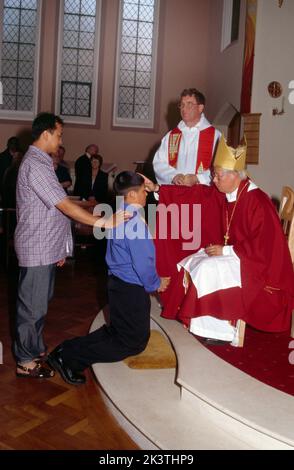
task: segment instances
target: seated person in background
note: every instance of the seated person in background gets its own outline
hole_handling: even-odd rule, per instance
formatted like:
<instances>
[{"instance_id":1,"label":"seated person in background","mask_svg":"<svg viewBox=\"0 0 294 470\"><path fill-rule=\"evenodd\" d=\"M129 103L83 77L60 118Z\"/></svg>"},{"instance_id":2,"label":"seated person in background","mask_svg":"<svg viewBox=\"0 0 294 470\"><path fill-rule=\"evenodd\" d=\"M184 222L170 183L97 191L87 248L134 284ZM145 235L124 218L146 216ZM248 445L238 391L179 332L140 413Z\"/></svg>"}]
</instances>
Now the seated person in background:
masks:
<instances>
[{"instance_id":1,"label":"seated person in background","mask_svg":"<svg viewBox=\"0 0 294 470\"><path fill-rule=\"evenodd\" d=\"M128 207L128 212L133 214L129 224L122 225L120 230L113 230L108 240L106 261L109 269L108 287L110 318L110 323L83 337L78 337L64 342L56 347L48 356L48 362L54 369L58 370L65 381L71 384L85 383L85 377L80 372L94 363L101 362L115 362L143 351L147 345L150 334L150 300L149 293L156 291L160 292L166 290L170 278L159 278L155 265L155 253L153 241L142 214L146 201L146 193L143 176L129 171L124 171L117 176L114 185L117 195L124 197L124 207Z\"/></svg>"},{"instance_id":2,"label":"seated person in background","mask_svg":"<svg viewBox=\"0 0 294 470\"><path fill-rule=\"evenodd\" d=\"M85 148L85 153L76 160L75 165L75 176L74 195L80 196L82 200L81 192L84 185L84 181L91 180L91 176L92 170L91 162L90 160L93 155L97 155L99 152L99 147L95 144L90 144Z\"/></svg>"},{"instance_id":3,"label":"seated person in background","mask_svg":"<svg viewBox=\"0 0 294 470\"><path fill-rule=\"evenodd\" d=\"M103 161L102 157L100 155L96 155L91 158L92 172L92 188L93 196L97 202L108 202L108 174L104 172L101 168Z\"/></svg>"},{"instance_id":4,"label":"seated person in background","mask_svg":"<svg viewBox=\"0 0 294 470\"><path fill-rule=\"evenodd\" d=\"M69 169L69 165L68 164L64 159L65 153L66 151L64 146L62 145L60 145L57 151L57 153L59 160L59 165L60 165L68 169Z\"/></svg>"},{"instance_id":5,"label":"seated person in background","mask_svg":"<svg viewBox=\"0 0 294 470\"><path fill-rule=\"evenodd\" d=\"M60 154L58 151L54 154L52 154L53 164L56 176L57 176L59 182L64 189L66 193L68 193L68 189L72 184L72 180L69 173L68 169L60 164Z\"/></svg>"},{"instance_id":6,"label":"seated person in background","mask_svg":"<svg viewBox=\"0 0 294 470\"><path fill-rule=\"evenodd\" d=\"M102 156L98 155L93 155L90 160L91 164L91 176L85 174L83 180L81 180L80 189L80 195L81 199L90 200L96 200L97 202L104 203L108 202L108 175L100 169L103 162Z\"/></svg>"}]
</instances>

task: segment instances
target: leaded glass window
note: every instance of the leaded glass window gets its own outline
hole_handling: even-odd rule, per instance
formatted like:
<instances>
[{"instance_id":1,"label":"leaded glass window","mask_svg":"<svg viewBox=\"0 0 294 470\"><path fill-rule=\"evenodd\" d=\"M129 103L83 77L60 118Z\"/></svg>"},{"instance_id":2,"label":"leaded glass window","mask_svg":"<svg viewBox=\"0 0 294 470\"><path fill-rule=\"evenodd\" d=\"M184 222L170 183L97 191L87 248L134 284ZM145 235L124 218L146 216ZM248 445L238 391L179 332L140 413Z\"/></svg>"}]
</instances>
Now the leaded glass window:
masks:
<instances>
[{"instance_id":1,"label":"leaded glass window","mask_svg":"<svg viewBox=\"0 0 294 470\"><path fill-rule=\"evenodd\" d=\"M159 0L121 0L121 9L117 52L116 85L114 119L114 125L123 126L146 127L153 127L156 61L157 38L158 32Z\"/></svg>"},{"instance_id":2,"label":"leaded glass window","mask_svg":"<svg viewBox=\"0 0 294 470\"><path fill-rule=\"evenodd\" d=\"M0 17L2 21L0 29L1 63L1 79L3 94L3 103L0 109L0 115L6 117L12 117L31 118L35 112L35 107L37 92L37 69L39 42L39 21L41 2L36 0L0 0Z\"/></svg>"},{"instance_id":3,"label":"leaded glass window","mask_svg":"<svg viewBox=\"0 0 294 470\"><path fill-rule=\"evenodd\" d=\"M60 20L61 32L59 70L59 80L57 86L57 113L61 115L69 122L94 123L96 118L96 98L97 92L99 33L100 27L100 0L64 0Z\"/></svg>"}]
</instances>

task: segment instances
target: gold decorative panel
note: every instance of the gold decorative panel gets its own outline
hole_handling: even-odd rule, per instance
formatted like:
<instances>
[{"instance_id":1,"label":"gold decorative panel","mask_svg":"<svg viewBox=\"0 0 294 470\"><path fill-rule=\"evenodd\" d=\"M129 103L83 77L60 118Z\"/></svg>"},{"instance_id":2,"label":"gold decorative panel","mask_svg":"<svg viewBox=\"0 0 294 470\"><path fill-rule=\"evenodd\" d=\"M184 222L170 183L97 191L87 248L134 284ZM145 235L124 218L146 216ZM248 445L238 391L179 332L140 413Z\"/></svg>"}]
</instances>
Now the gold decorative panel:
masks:
<instances>
[{"instance_id":1,"label":"gold decorative panel","mask_svg":"<svg viewBox=\"0 0 294 470\"><path fill-rule=\"evenodd\" d=\"M259 164L259 145L260 125L260 121L261 113L249 113L247 114L242 114L243 122L243 132L246 136L247 142L247 159L246 157L247 164Z\"/></svg>"}]
</instances>

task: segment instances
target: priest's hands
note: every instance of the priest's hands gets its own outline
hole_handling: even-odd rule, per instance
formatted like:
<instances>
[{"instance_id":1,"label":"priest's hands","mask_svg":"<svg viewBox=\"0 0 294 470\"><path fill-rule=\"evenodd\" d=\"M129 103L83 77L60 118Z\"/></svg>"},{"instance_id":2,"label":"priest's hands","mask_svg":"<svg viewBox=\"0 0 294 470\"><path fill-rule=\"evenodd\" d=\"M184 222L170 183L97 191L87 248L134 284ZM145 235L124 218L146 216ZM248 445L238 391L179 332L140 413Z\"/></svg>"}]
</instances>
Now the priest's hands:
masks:
<instances>
[{"instance_id":1,"label":"priest's hands","mask_svg":"<svg viewBox=\"0 0 294 470\"><path fill-rule=\"evenodd\" d=\"M177 176L176 174L172 180L172 183L176 185L184 185L185 183L184 184L185 179L185 175L183 174L177 174Z\"/></svg>"},{"instance_id":2,"label":"priest's hands","mask_svg":"<svg viewBox=\"0 0 294 470\"><path fill-rule=\"evenodd\" d=\"M167 288L169 286L170 280L172 278L168 277L161 277L160 280L161 281L160 284L159 288L156 290L159 292L164 292Z\"/></svg>"},{"instance_id":3,"label":"priest's hands","mask_svg":"<svg viewBox=\"0 0 294 470\"><path fill-rule=\"evenodd\" d=\"M137 173L144 178L144 182L146 191L149 192L158 192L160 188L159 184L153 182L148 178L144 175L140 173Z\"/></svg>"},{"instance_id":4,"label":"priest's hands","mask_svg":"<svg viewBox=\"0 0 294 470\"><path fill-rule=\"evenodd\" d=\"M189 186L193 186L199 183L197 176L194 174L186 174L184 177L184 185Z\"/></svg>"},{"instance_id":5,"label":"priest's hands","mask_svg":"<svg viewBox=\"0 0 294 470\"><path fill-rule=\"evenodd\" d=\"M208 256L219 256L223 255L223 246L221 245L213 245L211 244L205 248L205 251Z\"/></svg>"},{"instance_id":6,"label":"priest's hands","mask_svg":"<svg viewBox=\"0 0 294 470\"><path fill-rule=\"evenodd\" d=\"M194 186L194 185L199 183L197 176L198 175L192 174L185 174L187 175L182 174L178 174L173 178L172 183L176 185Z\"/></svg>"}]
</instances>

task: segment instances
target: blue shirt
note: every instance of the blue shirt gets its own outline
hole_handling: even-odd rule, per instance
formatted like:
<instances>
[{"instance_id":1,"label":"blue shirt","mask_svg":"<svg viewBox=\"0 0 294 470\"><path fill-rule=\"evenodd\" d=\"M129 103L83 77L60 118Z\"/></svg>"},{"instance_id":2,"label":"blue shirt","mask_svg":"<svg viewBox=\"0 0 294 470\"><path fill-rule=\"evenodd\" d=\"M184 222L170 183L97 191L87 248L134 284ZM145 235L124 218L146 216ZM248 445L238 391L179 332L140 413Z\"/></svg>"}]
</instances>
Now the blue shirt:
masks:
<instances>
[{"instance_id":1,"label":"blue shirt","mask_svg":"<svg viewBox=\"0 0 294 470\"><path fill-rule=\"evenodd\" d=\"M157 273L155 265L155 250L152 238L145 221L140 213L143 209L138 207L124 205L128 211L133 213L133 217L129 221L110 231L108 235L108 240L106 258L109 270L109 274L117 277L126 282L143 286L146 292L153 292L157 290L160 285L160 279Z\"/></svg>"}]
</instances>

